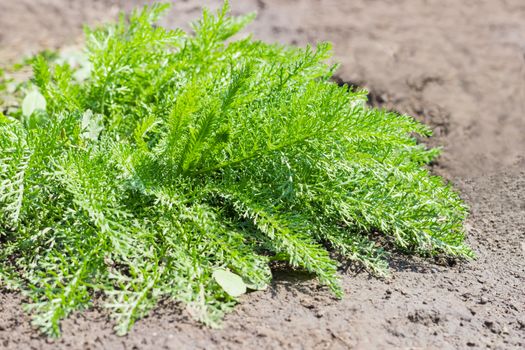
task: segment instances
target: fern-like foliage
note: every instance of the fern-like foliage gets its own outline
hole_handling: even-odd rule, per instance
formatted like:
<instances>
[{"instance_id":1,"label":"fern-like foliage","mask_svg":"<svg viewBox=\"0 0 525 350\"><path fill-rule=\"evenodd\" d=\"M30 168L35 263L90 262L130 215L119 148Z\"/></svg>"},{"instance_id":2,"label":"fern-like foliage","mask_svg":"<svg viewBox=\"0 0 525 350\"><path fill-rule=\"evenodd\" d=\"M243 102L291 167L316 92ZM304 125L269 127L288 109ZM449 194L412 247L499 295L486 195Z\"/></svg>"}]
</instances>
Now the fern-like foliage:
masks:
<instances>
[{"instance_id":1,"label":"fern-like foliage","mask_svg":"<svg viewBox=\"0 0 525 350\"><path fill-rule=\"evenodd\" d=\"M28 147L25 138L25 132L18 124L12 123L5 125L0 125L0 204L2 208L0 219L0 223L8 229L15 229L18 225L24 192L25 174L31 155L31 151Z\"/></svg>"},{"instance_id":2,"label":"fern-like foliage","mask_svg":"<svg viewBox=\"0 0 525 350\"><path fill-rule=\"evenodd\" d=\"M407 116L366 107L366 92L339 87L329 80L335 68L324 63L331 56L329 43L303 49L268 44L250 39L231 40L254 16L230 17L227 4L215 16L207 11L193 27L194 35L153 25L166 6L153 5L102 28L86 30L86 56L89 62L80 67L53 63L41 56L34 60L34 84L48 103L46 113L25 118L0 116L0 276L2 284L22 290L29 298L35 324L49 335L58 336L61 322L69 313L89 306L95 295L102 295L115 318L117 331L123 335L163 297L183 303L196 319L214 326L236 301L212 275L219 268L240 276L249 289L265 289L271 278L269 262L279 260L312 273L338 297L342 295L337 273L338 264L328 252L361 264L376 274L386 273L386 246L424 255L443 254L460 257L473 256L464 243L465 205L450 187L423 167L439 153L417 143L414 135L430 135L429 129Z\"/></svg>"}]
</instances>

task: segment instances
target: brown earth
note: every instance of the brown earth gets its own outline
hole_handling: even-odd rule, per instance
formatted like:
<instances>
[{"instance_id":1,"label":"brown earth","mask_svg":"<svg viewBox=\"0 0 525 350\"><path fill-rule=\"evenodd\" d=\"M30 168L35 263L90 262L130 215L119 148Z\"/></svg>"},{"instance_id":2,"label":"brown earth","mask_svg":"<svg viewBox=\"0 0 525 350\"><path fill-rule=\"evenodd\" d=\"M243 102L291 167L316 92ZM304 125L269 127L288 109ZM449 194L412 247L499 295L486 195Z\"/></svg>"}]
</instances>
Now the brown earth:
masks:
<instances>
[{"instance_id":1,"label":"brown earth","mask_svg":"<svg viewBox=\"0 0 525 350\"><path fill-rule=\"evenodd\" d=\"M0 348L17 349L80 349L281 348L305 349L390 348L495 348L525 348L525 159L521 158L525 153L525 0L253 0L231 1L235 13L257 10L259 17L249 28L259 39L302 45L317 41L333 41L336 60L340 62L339 80L370 87L373 104L412 114L431 125L436 135L430 142L444 147L444 154L433 170L454 182L472 210L468 222L469 242L479 257L471 263L441 264L400 256L391 258L392 276L384 281L373 278L364 273L342 272L346 294L342 301L335 300L306 275L275 271L275 282L267 291L247 294L233 313L227 316L222 329L213 330L196 325L177 305L161 305L147 318L139 321L129 336L119 337L113 334L110 321L96 309L75 315L63 323L63 338L52 342L31 329L28 316L23 313L19 295L6 293L0 294ZM78 42L82 23L95 23L114 18L119 9L130 9L137 2L50 0L0 0L0 63L6 63L43 48L56 48ZM221 1L178 1L164 24L177 26L197 17L203 4L216 8Z\"/></svg>"}]
</instances>

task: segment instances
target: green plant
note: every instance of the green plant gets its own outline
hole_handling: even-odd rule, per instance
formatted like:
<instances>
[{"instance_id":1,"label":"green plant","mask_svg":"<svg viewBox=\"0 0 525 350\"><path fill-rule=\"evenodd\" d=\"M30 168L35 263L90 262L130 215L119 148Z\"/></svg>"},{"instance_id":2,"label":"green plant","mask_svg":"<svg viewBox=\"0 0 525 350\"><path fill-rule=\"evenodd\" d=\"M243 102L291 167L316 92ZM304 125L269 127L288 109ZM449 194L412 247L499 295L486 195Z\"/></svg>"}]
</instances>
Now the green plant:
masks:
<instances>
[{"instance_id":1,"label":"green plant","mask_svg":"<svg viewBox=\"0 0 525 350\"><path fill-rule=\"evenodd\" d=\"M339 87L329 80L335 68L322 63L331 56L329 43L303 49L268 44L248 38L226 42L254 17L229 17L227 4L215 16L206 11L194 27L195 35L152 25L166 6L156 4L114 24L86 32L86 61L78 67L53 63L41 56L33 60L34 78L22 108L10 116L0 116L0 278L3 286L20 290L31 300L28 306L36 326L49 335L59 335L59 321L75 310L87 307L99 295L116 319L118 334L123 334L162 297L182 301L197 320L214 326L245 289L264 289L271 280L270 262L278 260L311 272L339 298L342 294L337 274L337 264L328 251L361 264L378 275L386 272L385 252L375 240L384 239L401 250L424 255L443 254L462 257L473 255L464 244L465 205L451 188L423 167L439 153L415 142L414 134L430 135L429 129L408 116L365 107L366 92Z\"/></svg>"}]
</instances>

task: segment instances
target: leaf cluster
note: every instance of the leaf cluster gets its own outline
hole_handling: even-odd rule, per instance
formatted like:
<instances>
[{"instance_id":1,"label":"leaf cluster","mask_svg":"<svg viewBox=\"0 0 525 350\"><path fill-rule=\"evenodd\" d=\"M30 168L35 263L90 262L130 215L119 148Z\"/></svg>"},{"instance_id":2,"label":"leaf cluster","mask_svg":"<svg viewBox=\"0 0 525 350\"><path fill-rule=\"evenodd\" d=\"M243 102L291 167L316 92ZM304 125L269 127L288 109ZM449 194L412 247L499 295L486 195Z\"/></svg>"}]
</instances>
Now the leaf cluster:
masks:
<instances>
[{"instance_id":1,"label":"leaf cluster","mask_svg":"<svg viewBox=\"0 0 525 350\"><path fill-rule=\"evenodd\" d=\"M37 111L32 100L25 101L30 108L0 120L0 283L26 293L35 325L53 337L60 333L60 320L101 298L116 320L116 330L123 335L163 297L182 302L197 320L215 326L246 288L254 290L266 288L271 278L270 262L280 261L312 273L338 297L343 296L337 273L338 262L329 253L357 262L377 274L385 274L387 266L383 241L405 251L425 255L443 254L468 258L472 253L464 244L465 205L451 187L424 168L439 152L417 143L415 135L430 135L429 129L408 116L366 107L366 92L339 87L330 80L335 67L324 63L331 56L329 43L303 49L265 43L248 37L231 40L254 16L230 17L227 4L216 14L205 11L190 34L153 25L167 5L152 5L104 27L86 30L85 59L78 65L54 63L42 56L33 60L33 85L39 89L30 96L46 109Z\"/></svg>"}]
</instances>

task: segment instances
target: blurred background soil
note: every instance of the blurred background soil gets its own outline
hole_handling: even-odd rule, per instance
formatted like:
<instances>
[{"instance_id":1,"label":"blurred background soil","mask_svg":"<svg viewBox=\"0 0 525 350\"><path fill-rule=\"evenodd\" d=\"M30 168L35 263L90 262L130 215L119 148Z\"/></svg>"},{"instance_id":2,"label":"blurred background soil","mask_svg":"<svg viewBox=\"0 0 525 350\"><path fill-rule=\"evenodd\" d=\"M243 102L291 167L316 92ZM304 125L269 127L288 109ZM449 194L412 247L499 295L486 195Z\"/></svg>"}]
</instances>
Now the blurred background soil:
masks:
<instances>
[{"instance_id":1,"label":"blurred background soil","mask_svg":"<svg viewBox=\"0 0 525 350\"><path fill-rule=\"evenodd\" d=\"M338 349L357 348L485 348L525 348L525 105L525 0L230 0L234 13L258 12L257 20L247 28L259 40L302 45L328 40L334 44L335 61L342 63L335 80L369 88L371 104L410 114L430 125L435 130L430 145L443 147L443 155L433 169L454 183L472 209L468 223L469 241L479 258L470 263L432 262L398 256L391 259L392 275L386 280L371 278L365 273L343 272L346 297L341 301L335 300L306 275L275 271L275 282L267 291L247 294L233 313L227 316L222 330L213 330L195 325L178 305L163 304L146 319L140 321L127 337L118 337L113 334L110 320L97 310L75 315L63 323L63 338L52 342L31 329L28 317L22 312L20 295L0 293L0 348L91 349L270 348ZM55 49L81 43L83 24L95 24L114 19L120 10L130 10L144 1L0 0L0 66L5 66L42 49ZM161 24L188 29L187 22L199 17L203 5L216 9L222 1L188 1L179 0Z\"/></svg>"}]
</instances>

